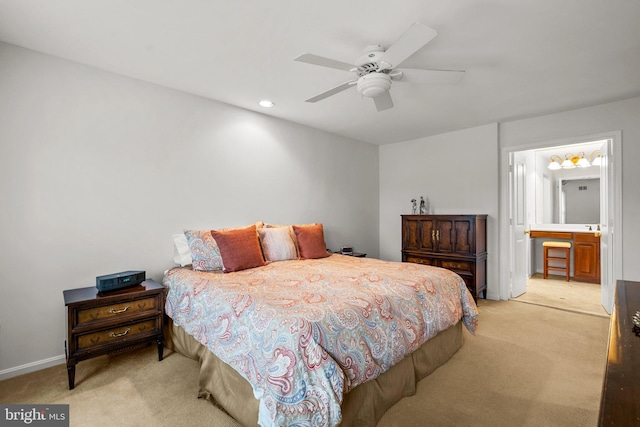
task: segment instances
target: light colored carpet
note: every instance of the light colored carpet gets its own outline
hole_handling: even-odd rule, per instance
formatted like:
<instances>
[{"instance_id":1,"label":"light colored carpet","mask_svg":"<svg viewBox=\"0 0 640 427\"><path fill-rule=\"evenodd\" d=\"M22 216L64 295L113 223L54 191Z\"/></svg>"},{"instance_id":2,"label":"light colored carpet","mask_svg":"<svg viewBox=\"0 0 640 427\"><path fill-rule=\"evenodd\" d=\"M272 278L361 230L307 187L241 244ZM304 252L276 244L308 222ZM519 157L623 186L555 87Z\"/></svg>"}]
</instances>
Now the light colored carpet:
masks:
<instances>
[{"instance_id":1,"label":"light colored carpet","mask_svg":"<svg viewBox=\"0 0 640 427\"><path fill-rule=\"evenodd\" d=\"M494 301L480 300L480 326L475 337L465 332L464 346L444 365L419 383L417 394L403 399L388 411L380 422L378 427L423 426L596 426L607 350L608 319L511 301ZM70 426L199 426L240 427L237 423L208 401L197 399L199 363L167 350L165 360L158 362L155 346L147 346L133 352L101 357L81 362L76 366L76 389L68 391L65 365L60 365L0 382L0 403L70 403Z\"/></svg>"},{"instance_id":2,"label":"light colored carpet","mask_svg":"<svg viewBox=\"0 0 640 427\"><path fill-rule=\"evenodd\" d=\"M543 279L542 273L536 273L527 282L527 289L525 293L514 299L514 301L535 304L588 314L603 316L609 318L608 314L601 304L601 286L597 284L578 282L572 279L568 283L563 276L553 275L549 275L547 279Z\"/></svg>"},{"instance_id":3,"label":"light colored carpet","mask_svg":"<svg viewBox=\"0 0 640 427\"><path fill-rule=\"evenodd\" d=\"M161 421L147 403L130 378L120 377L107 384L93 388L80 389L75 395L62 398L54 403L58 404L62 403L69 404L70 411L69 416L75 426L108 426L112 425L125 426L135 426L144 425L143 422L149 425L162 425ZM136 407L135 416L129 417L121 411L126 407ZM105 396L109 396L108 403L105 406Z\"/></svg>"},{"instance_id":4,"label":"light colored carpet","mask_svg":"<svg viewBox=\"0 0 640 427\"><path fill-rule=\"evenodd\" d=\"M76 382L74 390L68 390L68 379L65 365L56 366L0 382L0 403L69 404L70 427L92 427L123 426L132 427L163 426L169 427L194 426L239 427L237 423L208 401L197 398L199 363L167 349L163 361L158 362L156 345L149 345L134 351L99 357L78 363L76 367Z\"/></svg>"},{"instance_id":5,"label":"light colored carpet","mask_svg":"<svg viewBox=\"0 0 640 427\"><path fill-rule=\"evenodd\" d=\"M579 427L596 426L607 351L608 319L528 304L521 304L511 301L498 302L480 300L480 324L476 336L467 336L464 345L448 363L420 382L417 394L403 399L388 411L378 425L387 427L414 426L546 426Z\"/></svg>"}]
</instances>

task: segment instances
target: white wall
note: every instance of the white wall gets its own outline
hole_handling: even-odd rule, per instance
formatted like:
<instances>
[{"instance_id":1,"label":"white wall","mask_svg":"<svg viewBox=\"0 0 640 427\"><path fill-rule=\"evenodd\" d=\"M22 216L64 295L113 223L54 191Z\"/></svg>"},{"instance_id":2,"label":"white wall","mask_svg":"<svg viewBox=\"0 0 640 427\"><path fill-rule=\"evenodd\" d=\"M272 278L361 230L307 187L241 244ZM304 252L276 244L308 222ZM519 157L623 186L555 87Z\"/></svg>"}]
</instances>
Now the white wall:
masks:
<instances>
[{"instance_id":1,"label":"white wall","mask_svg":"<svg viewBox=\"0 0 640 427\"><path fill-rule=\"evenodd\" d=\"M324 222L328 247L336 249L347 243L375 258L378 254L378 147L201 98L0 43L0 260L0 378L63 361L66 321L62 290L95 285L95 276L131 269L146 270L148 277L161 281L163 270L173 266L171 235L187 228L213 228L249 224L259 220L276 223Z\"/></svg>"},{"instance_id":2,"label":"white wall","mask_svg":"<svg viewBox=\"0 0 640 427\"><path fill-rule=\"evenodd\" d=\"M487 297L496 299L498 290L498 216L499 212L498 159L498 124L484 126L393 144L380 146L380 255L382 259L401 261L401 214L411 214L411 199L423 196L430 200L432 214L487 214L488 254L487 280L488 284Z\"/></svg>"},{"instance_id":3,"label":"white wall","mask_svg":"<svg viewBox=\"0 0 640 427\"><path fill-rule=\"evenodd\" d=\"M212 228L246 224L259 220L281 223L321 221L325 224L329 247L349 244L373 257L399 261L401 246L400 214L411 212L411 198L428 197L435 213L488 213L488 297L500 299L498 265L499 199L499 148L525 147L529 144L621 130L623 138L623 278L640 281L640 222L635 220L640 209L640 169L633 164L640 156L640 98L507 123L490 125L378 147L294 124L0 43L0 317L0 378L62 361L66 322L61 290L94 285L96 275L131 269L146 269L148 276L160 280L162 271L172 265L171 235L185 228Z\"/></svg>"},{"instance_id":4,"label":"white wall","mask_svg":"<svg viewBox=\"0 0 640 427\"><path fill-rule=\"evenodd\" d=\"M622 182L616 184L621 185L622 201L622 220L623 232L618 234L622 239L622 276L616 279L622 279L640 281L640 223L637 219L640 208L640 169L636 164L640 155L640 97L544 116L503 123L500 126L500 141L501 149L513 150L519 147L525 147L547 141L555 141L616 131L622 131L622 158L617 160L622 163Z\"/></svg>"}]
</instances>

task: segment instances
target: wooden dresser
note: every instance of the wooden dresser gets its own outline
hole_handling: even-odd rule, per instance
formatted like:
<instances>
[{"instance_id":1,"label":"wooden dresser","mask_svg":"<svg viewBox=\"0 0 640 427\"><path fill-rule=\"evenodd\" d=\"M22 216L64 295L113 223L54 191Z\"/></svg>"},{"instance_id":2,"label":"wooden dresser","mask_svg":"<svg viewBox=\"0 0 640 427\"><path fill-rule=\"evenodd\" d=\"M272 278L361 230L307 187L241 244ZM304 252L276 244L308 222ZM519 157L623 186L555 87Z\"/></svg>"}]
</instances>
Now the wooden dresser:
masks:
<instances>
[{"instance_id":1,"label":"wooden dresser","mask_svg":"<svg viewBox=\"0 0 640 427\"><path fill-rule=\"evenodd\" d=\"M402 215L402 261L418 263L446 268L455 272L462 277L475 300L481 295L486 298L487 243L486 225L487 215Z\"/></svg>"},{"instance_id":2,"label":"wooden dresser","mask_svg":"<svg viewBox=\"0 0 640 427\"><path fill-rule=\"evenodd\" d=\"M153 280L146 280L139 285L106 293L99 293L96 287L91 287L67 290L63 292L68 318L68 336L65 344L69 389L73 389L75 385L75 367L77 362L97 356L118 352L131 348L135 345L147 342L156 342L158 347L158 359L163 360L163 333L164 287Z\"/></svg>"},{"instance_id":3,"label":"wooden dresser","mask_svg":"<svg viewBox=\"0 0 640 427\"><path fill-rule=\"evenodd\" d=\"M614 309L610 322L608 354L600 406L599 426L640 426L640 337L634 333L633 314L640 310L640 282L619 280L616 285Z\"/></svg>"}]
</instances>

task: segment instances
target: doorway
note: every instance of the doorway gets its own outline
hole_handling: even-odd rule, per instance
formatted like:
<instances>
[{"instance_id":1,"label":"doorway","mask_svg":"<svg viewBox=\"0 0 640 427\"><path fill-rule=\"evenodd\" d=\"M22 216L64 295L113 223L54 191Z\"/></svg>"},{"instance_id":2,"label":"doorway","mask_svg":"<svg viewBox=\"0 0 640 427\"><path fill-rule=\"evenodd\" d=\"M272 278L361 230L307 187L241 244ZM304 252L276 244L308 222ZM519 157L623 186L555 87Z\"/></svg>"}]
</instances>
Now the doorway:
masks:
<instances>
[{"instance_id":1,"label":"doorway","mask_svg":"<svg viewBox=\"0 0 640 427\"><path fill-rule=\"evenodd\" d=\"M560 205L550 206L551 194L558 194L562 189L554 186L545 174L536 174L536 156L530 153L541 153L538 161L540 168L549 166L551 156L549 151L559 146L558 151L576 154L582 146L586 147L581 157L586 157L592 154L589 150L598 151L602 161L602 167L592 169L591 175L599 175L602 180L600 195L601 212L600 225L603 231L601 239L601 276L600 295L601 304L609 314L613 304L614 278L621 277L621 242L622 230L618 227L614 229L614 225L621 225L621 216L620 183L621 171L619 165L621 135L619 131L580 138L575 138L537 143L529 146L502 150L503 179L501 216L504 226L501 236L502 253L508 265L501 267L502 277L500 292L501 299L510 299L526 292L529 277L535 280L537 272L532 260L532 243L526 234L528 228L533 224L547 223L554 224L554 218L559 225ZM575 156L555 156L571 158ZM596 144L601 150L595 149Z\"/></svg>"}]
</instances>

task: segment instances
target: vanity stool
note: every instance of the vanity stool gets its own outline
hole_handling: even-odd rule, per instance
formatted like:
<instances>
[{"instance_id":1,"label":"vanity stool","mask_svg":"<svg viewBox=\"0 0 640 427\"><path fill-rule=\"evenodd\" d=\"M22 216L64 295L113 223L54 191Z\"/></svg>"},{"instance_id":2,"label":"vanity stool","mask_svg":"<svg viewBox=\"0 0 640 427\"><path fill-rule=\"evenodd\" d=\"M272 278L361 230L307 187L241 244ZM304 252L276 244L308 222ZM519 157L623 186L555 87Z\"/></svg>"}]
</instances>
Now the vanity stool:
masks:
<instances>
[{"instance_id":1,"label":"vanity stool","mask_svg":"<svg viewBox=\"0 0 640 427\"><path fill-rule=\"evenodd\" d=\"M551 270L565 273L567 283L570 279L570 258L571 242L547 241L543 242L544 256L544 272L543 277L547 280L548 272ZM551 256L549 254L549 249L557 252L564 251L564 257L560 257L555 255ZM560 265L562 263L565 265Z\"/></svg>"}]
</instances>

